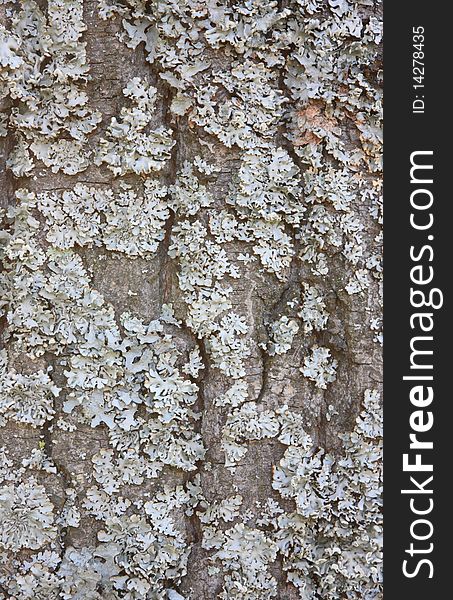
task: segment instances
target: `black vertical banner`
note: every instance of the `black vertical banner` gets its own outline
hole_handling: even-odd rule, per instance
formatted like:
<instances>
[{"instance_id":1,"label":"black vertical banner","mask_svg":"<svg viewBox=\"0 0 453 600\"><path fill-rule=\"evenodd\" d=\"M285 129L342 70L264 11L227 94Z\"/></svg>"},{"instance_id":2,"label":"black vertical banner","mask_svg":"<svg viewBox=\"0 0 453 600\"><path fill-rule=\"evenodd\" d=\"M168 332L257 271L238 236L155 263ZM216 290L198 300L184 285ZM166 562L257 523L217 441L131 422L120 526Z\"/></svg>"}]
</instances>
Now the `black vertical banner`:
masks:
<instances>
[{"instance_id":1,"label":"black vertical banner","mask_svg":"<svg viewBox=\"0 0 453 600\"><path fill-rule=\"evenodd\" d=\"M452 191L449 184L453 174L453 139L451 85L453 35L449 4L414 0L407 2L387 0L384 6L384 195L385 216L384 237L384 516L384 590L386 600L412 600L449 597L453 569L450 549L453 538L453 420L452 415L453 339L451 291L453 268Z\"/></svg>"}]
</instances>

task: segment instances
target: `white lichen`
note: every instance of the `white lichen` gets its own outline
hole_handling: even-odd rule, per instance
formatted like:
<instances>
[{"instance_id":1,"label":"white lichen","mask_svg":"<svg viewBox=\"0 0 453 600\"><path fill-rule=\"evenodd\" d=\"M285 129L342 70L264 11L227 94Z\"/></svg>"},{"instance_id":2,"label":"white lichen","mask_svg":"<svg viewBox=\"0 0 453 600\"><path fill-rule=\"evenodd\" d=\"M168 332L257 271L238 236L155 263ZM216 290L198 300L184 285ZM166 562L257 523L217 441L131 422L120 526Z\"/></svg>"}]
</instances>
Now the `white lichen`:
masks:
<instances>
[{"instance_id":1,"label":"white lichen","mask_svg":"<svg viewBox=\"0 0 453 600\"><path fill-rule=\"evenodd\" d=\"M7 550L17 551L23 548L36 549L40 548L56 537L57 531L54 525L54 506L50 501L43 486L39 484L34 478L32 477L17 485L12 484L0 487L0 545Z\"/></svg>"},{"instance_id":2,"label":"white lichen","mask_svg":"<svg viewBox=\"0 0 453 600\"><path fill-rule=\"evenodd\" d=\"M172 137L172 131L162 126L153 130L149 129L154 111L157 90L147 82L134 77L123 90L124 95L131 100L133 104L132 108L122 107L119 119L113 116L105 137L100 140L99 149L96 160L100 164L105 163L115 175L123 175L127 173L134 173L142 175L161 170L170 157L171 150L175 143Z\"/></svg>"},{"instance_id":3,"label":"white lichen","mask_svg":"<svg viewBox=\"0 0 453 600\"><path fill-rule=\"evenodd\" d=\"M309 379L315 382L316 386L322 389L326 389L327 385L335 381L336 377L337 360L331 357L331 353L329 349L324 347L320 347L315 345L311 349L310 355L305 357L303 365L300 370L303 375Z\"/></svg>"}]
</instances>

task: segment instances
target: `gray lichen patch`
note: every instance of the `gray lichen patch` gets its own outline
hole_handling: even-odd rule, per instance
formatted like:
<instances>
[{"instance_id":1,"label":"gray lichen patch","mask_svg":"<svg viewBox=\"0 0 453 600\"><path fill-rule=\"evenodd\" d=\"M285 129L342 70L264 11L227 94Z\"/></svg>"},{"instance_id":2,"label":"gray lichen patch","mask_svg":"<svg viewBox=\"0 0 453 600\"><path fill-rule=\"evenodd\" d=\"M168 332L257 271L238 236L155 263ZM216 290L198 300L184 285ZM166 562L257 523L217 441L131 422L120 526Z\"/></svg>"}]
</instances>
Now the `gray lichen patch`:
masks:
<instances>
[{"instance_id":1,"label":"gray lichen patch","mask_svg":"<svg viewBox=\"0 0 453 600\"><path fill-rule=\"evenodd\" d=\"M53 506L45 492L44 487L31 477L16 485L12 484L0 487L0 504L1 530L0 545L7 550L17 551L23 548L38 549L44 546L56 536L57 531L54 525L54 517Z\"/></svg>"},{"instance_id":2,"label":"gray lichen patch","mask_svg":"<svg viewBox=\"0 0 453 600\"><path fill-rule=\"evenodd\" d=\"M140 175L148 174L152 172L161 170L170 157L171 150L175 142L171 136L171 131L163 127L153 130L146 130L151 121L157 89L142 81L138 78L133 78L123 91L124 95L132 100L133 108L122 107L120 119L113 117L105 137L100 140L98 153L96 159L99 164L105 163L115 175L124 175L131 172Z\"/></svg>"},{"instance_id":3,"label":"gray lichen patch","mask_svg":"<svg viewBox=\"0 0 453 600\"><path fill-rule=\"evenodd\" d=\"M382 12L379 1L328 0L176 1L150 3L143 0L22 0L2 3L0 34L0 134L7 172L1 175L7 201L0 238L1 271L0 452L0 600L77 600L265 600L269 599L376 600L382 598L381 431L379 395L382 295L381 68Z\"/></svg>"},{"instance_id":4,"label":"gray lichen patch","mask_svg":"<svg viewBox=\"0 0 453 600\"><path fill-rule=\"evenodd\" d=\"M95 129L101 118L100 111L91 111L86 107L87 97L83 86L88 74L88 69L85 46L81 39L86 27L83 20L83 3L64 0L50 0L44 13L34 0L27 0L20 3L19 10L12 12L9 29L2 28L1 33L6 53L2 58L3 69L1 74L2 94L10 97L15 103L8 116L9 126L14 130L17 143L8 160L8 165L17 177L31 174L36 158L55 173L59 171L72 175L80 172L88 167L89 151L86 145L87 135Z\"/></svg>"}]
</instances>

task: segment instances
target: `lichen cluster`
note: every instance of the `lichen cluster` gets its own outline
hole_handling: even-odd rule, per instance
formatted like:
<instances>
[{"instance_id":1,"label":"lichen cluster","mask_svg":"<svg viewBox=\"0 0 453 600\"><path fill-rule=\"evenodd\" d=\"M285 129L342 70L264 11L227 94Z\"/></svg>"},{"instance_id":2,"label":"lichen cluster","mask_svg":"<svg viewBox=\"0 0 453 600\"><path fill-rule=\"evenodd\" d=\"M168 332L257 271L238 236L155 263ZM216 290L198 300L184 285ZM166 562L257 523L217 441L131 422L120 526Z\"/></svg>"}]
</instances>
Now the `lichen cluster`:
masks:
<instances>
[{"instance_id":1,"label":"lichen cluster","mask_svg":"<svg viewBox=\"0 0 453 600\"><path fill-rule=\"evenodd\" d=\"M86 53L86 44L81 40L86 27L83 18L83 3L66 0L50 0L44 12L34 0L19 2L16 10L11 10L10 27L0 26L0 37L3 41L0 80L3 96L7 95L12 103L7 119L8 125L14 129L16 144L9 156L7 165L17 177L31 174L38 160L55 173L62 171L70 176L88 168L90 154L87 137L96 127L101 120L101 112L88 108L88 97L84 88L89 69Z\"/></svg>"},{"instance_id":2,"label":"lichen cluster","mask_svg":"<svg viewBox=\"0 0 453 600\"><path fill-rule=\"evenodd\" d=\"M2 346L0 357L0 600L89 600L264 600L274 598L373 600L382 599L381 432L379 394L372 387L381 337L381 40L380 1L370 0L171 0L167 2L140 0L6 0L1 5L0 44L0 136L4 138L7 205L2 211L0 292ZM93 74L98 64L117 65L114 73L106 70L107 90Z\"/></svg>"}]
</instances>

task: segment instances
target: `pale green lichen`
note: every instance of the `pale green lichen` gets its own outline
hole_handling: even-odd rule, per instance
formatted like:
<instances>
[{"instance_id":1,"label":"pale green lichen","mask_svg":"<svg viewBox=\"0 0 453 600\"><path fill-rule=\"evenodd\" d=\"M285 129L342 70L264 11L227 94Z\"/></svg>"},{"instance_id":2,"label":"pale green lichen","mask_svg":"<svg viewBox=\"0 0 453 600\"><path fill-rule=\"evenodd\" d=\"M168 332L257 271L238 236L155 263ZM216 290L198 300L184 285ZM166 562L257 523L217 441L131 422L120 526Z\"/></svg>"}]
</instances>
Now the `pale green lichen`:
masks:
<instances>
[{"instance_id":1,"label":"pale green lichen","mask_svg":"<svg viewBox=\"0 0 453 600\"><path fill-rule=\"evenodd\" d=\"M171 136L171 130L161 127L155 130L148 130L154 110L156 89L138 78L133 78L123 91L124 95L132 101L134 107L130 108L123 107L119 119L113 116L105 137L100 140L99 149L96 159L99 164L105 163L115 175L123 175L130 172L142 175L161 170L170 157L171 149L175 143Z\"/></svg>"},{"instance_id":2,"label":"pale green lichen","mask_svg":"<svg viewBox=\"0 0 453 600\"><path fill-rule=\"evenodd\" d=\"M344 410L336 404L337 369L344 368L344 338L352 335L336 308L343 301L352 315L364 313L367 333L381 343L382 233L380 45L383 33L377 3L336 0L161 2L99 0L99 16L111 20L129 51L145 55L151 70L132 59L130 73L121 73L123 92L103 123L88 94L89 69L81 0L50 0L46 10L32 0L23 0L6 8L7 27L0 28L0 94L6 108L0 122L0 134L13 141L6 163L15 177L46 176L22 183L5 214L0 250L4 267L0 280L7 352L1 354L0 425L31 429L42 440L16 464L5 450L1 455L0 596L29 599L189 600L179 593L194 545L186 529L194 530L221 599L262 600L283 596L275 565L278 560L300 599L359 600L381 598L381 438L378 394L367 390L364 408L352 432L340 435L338 452L320 448L306 430L312 399L332 395L320 411L328 424ZM159 307L152 318L126 313L95 287L89 264L93 249L135 265L146 260L143 278L159 277ZM230 471L241 472L251 448L274 448L288 446L279 462L277 449L272 450L274 495L250 509L246 493L206 500L206 476L217 478L219 454ZM87 435L96 428L102 440L90 455L80 453L85 472L68 475L52 452L53 433ZM77 549L64 539L68 530L88 527L95 519L99 538ZM205 462L207 438L215 446L210 463ZM216 434L206 437L205 414ZM285 405L296 401L300 414ZM174 313L167 297L177 299Z\"/></svg>"},{"instance_id":3,"label":"pale green lichen","mask_svg":"<svg viewBox=\"0 0 453 600\"><path fill-rule=\"evenodd\" d=\"M57 531L54 525L54 507L47 495L43 486L39 484L34 478L31 477L16 486L12 484L0 487L0 545L5 549L16 551L22 548L36 549L40 548L56 537Z\"/></svg>"},{"instance_id":4,"label":"pale green lichen","mask_svg":"<svg viewBox=\"0 0 453 600\"><path fill-rule=\"evenodd\" d=\"M271 323L270 332L270 338L271 340L268 345L268 351L270 355L281 355L287 353L292 347L294 337L299 330L299 326L294 319L289 319L285 314L272 324Z\"/></svg>"},{"instance_id":5,"label":"pale green lichen","mask_svg":"<svg viewBox=\"0 0 453 600\"><path fill-rule=\"evenodd\" d=\"M7 370L7 357L4 351L0 356L0 427L6 425L7 421L12 421L37 427L41 426L47 421L52 419L55 413L54 406L55 399L61 390L55 385L47 374L41 371L28 375L18 373L13 369Z\"/></svg>"},{"instance_id":6,"label":"pale green lichen","mask_svg":"<svg viewBox=\"0 0 453 600\"><path fill-rule=\"evenodd\" d=\"M145 181L143 188L143 194L139 194L124 182L116 194L110 188L92 187L77 183L73 189L58 193L43 193L36 196L36 206L46 219L46 240L58 248L72 248L76 246L103 246L109 250L124 253L130 256L145 256L154 254L164 236L164 226L170 214L165 198L167 194L167 187L152 179Z\"/></svg>"},{"instance_id":7,"label":"pale green lichen","mask_svg":"<svg viewBox=\"0 0 453 600\"><path fill-rule=\"evenodd\" d=\"M311 348L311 354L304 359L304 363L300 370L305 377L315 382L316 386L320 388L325 389L329 383L335 382L336 376L337 360L331 357L330 351L328 348L315 346Z\"/></svg>"},{"instance_id":8,"label":"pale green lichen","mask_svg":"<svg viewBox=\"0 0 453 600\"><path fill-rule=\"evenodd\" d=\"M336 457L314 447L310 436L301 439L295 444L290 445L275 472L273 486L285 498L293 498L296 504L296 512L278 516L275 523L277 543L284 557L284 567L288 572L289 579L299 588L301 598L311 598L315 592L325 598L333 600L343 593L349 598L380 597L382 581L382 418L377 392L366 390L363 411L357 419L354 431L343 436L344 456Z\"/></svg>"},{"instance_id":9,"label":"pale green lichen","mask_svg":"<svg viewBox=\"0 0 453 600\"><path fill-rule=\"evenodd\" d=\"M4 52L2 63L5 68L0 75L0 95L15 101L8 118L8 125L16 134L17 144L8 161L8 166L16 176L28 175L33 169L36 157L53 171L74 174L84 170L88 167L89 151L87 147L87 135L96 128L101 118L100 112L87 108L88 98L83 86L87 79L86 44L80 39L86 28L83 18L83 5L81 1L67 0L49 0L45 14L34 0L22 0L18 11L12 14L10 33L1 29ZM68 139L58 139L62 135Z\"/></svg>"}]
</instances>

